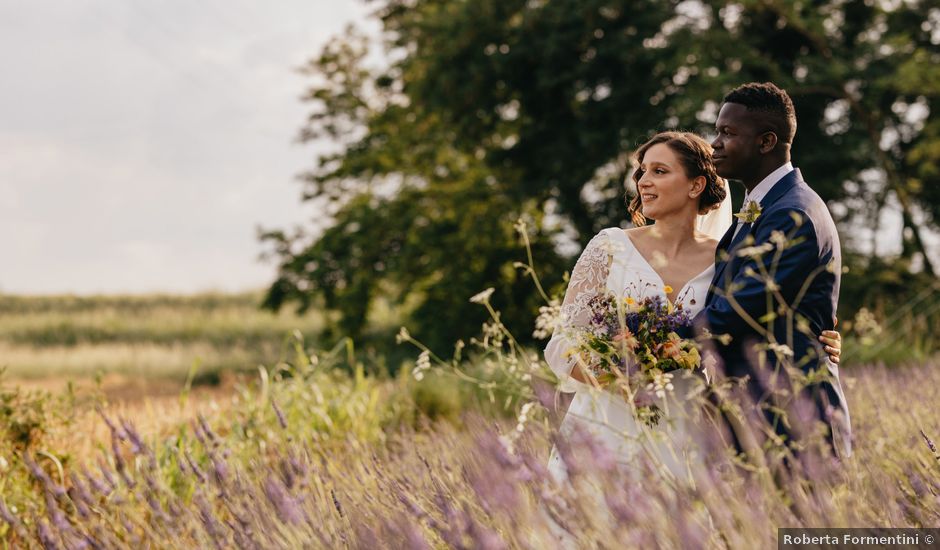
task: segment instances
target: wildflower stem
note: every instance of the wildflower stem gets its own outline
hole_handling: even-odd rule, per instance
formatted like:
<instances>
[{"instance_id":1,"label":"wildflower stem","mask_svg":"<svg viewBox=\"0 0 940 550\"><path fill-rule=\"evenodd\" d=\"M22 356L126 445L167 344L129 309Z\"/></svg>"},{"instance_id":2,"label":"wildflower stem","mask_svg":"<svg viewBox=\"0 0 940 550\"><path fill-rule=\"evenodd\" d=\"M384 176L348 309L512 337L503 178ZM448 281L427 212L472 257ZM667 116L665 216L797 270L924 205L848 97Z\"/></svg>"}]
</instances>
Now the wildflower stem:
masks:
<instances>
[{"instance_id":1,"label":"wildflower stem","mask_svg":"<svg viewBox=\"0 0 940 550\"><path fill-rule=\"evenodd\" d=\"M50 453L43 450L37 450L36 453L37 455L42 456L50 460L56 467L59 476L60 484L64 487L66 484L64 469L59 459Z\"/></svg>"},{"instance_id":2,"label":"wildflower stem","mask_svg":"<svg viewBox=\"0 0 940 550\"><path fill-rule=\"evenodd\" d=\"M526 270L532 279L539 293L547 304L548 303L552 302L544 290L541 283L534 266L534 260L528 235L523 224L519 224L517 227L521 236L522 236L526 251L528 263L527 262Z\"/></svg>"},{"instance_id":3,"label":"wildflower stem","mask_svg":"<svg viewBox=\"0 0 940 550\"><path fill-rule=\"evenodd\" d=\"M407 341L422 351L427 352L430 357L441 366L446 366L450 364L449 362L445 361L434 353L432 350L419 341L416 340L409 335L408 337L403 339L403 341Z\"/></svg>"}]
</instances>

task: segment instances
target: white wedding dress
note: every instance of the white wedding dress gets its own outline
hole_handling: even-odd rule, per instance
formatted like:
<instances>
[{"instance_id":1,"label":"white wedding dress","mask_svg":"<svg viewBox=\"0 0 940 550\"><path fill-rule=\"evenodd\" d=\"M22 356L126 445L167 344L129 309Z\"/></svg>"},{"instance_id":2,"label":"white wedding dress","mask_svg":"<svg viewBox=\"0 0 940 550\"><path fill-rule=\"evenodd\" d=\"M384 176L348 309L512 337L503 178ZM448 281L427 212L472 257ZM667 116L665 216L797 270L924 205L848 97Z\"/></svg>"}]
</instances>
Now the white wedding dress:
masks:
<instances>
[{"instance_id":1,"label":"white wedding dress","mask_svg":"<svg viewBox=\"0 0 940 550\"><path fill-rule=\"evenodd\" d=\"M652 428L636 418L633 407L619 394L597 389L573 379L569 374L577 359L568 352L574 345L570 337L571 329L587 325L590 317L588 302L595 295L610 292L622 297L629 295L638 300L657 294L666 299L665 284L659 274L637 249L622 228L607 228L597 234L583 251L571 275L561 312L562 326L555 330L544 351L545 360L559 378L559 391L575 394L560 427L560 437L569 438L581 430L608 448L622 465L629 467L642 452L666 475L678 480L689 478L688 461L694 458L692 435L687 428L689 415L697 413L692 405L685 406L691 394L701 390L702 377L683 373L675 373L674 388L658 405L664 412L663 418ZM690 280L676 293L676 301L693 317L703 308L714 271L714 264ZM730 193L720 208L699 218L698 230L718 240L731 224ZM560 483L568 479L567 469L557 448L553 447L548 466L550 474Z\"/></svg>"}]
</instances>

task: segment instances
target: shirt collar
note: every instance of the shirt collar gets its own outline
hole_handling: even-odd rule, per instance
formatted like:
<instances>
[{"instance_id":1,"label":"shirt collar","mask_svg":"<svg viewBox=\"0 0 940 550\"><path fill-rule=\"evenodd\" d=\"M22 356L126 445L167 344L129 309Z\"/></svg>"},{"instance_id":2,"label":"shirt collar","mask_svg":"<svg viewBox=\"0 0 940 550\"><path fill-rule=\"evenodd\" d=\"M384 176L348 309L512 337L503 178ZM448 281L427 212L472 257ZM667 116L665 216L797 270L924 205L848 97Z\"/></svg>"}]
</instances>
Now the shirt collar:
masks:
<instances>
[{"instance_id":1,"label":"shirt collar","mask_svg":"<svg viewBox=\"0 0 940 550\"><path fill-rule=\"evenodd\" d=\"M792 162L787 162L766 176L761 182L745 195L744 200L745 205L749 201L753 201L759 203L766 196L776 183L793 170Z\"/></svg>"}]
</instances>

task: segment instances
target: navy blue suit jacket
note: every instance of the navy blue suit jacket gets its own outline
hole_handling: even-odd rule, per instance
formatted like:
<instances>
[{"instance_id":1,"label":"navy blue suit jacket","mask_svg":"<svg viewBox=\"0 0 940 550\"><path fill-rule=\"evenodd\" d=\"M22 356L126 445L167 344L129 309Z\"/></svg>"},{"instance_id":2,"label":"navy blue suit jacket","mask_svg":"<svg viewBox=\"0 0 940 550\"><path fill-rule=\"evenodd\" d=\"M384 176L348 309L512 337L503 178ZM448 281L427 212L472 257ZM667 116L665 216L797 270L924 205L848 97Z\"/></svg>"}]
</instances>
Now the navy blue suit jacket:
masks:
<instances>
[{"instance_id":1,"label":"navy blue suit jacket","mask_svg":"<svg viewBox=\"0 0 940 550\"><path fill-rule=\"evenodd\" d=\"M716 253L716 269L705 305L696 322L705 321L714 335L728 334L733 338L728 345L717 344L726 376L749 376L748 387L756 401L767 395L771 388L765 387L768 372L759 372L755 369L775 369L779 357L773 352L758 352L755 345L768 340L752 324L748 318L773 334L776 342L788 346L793 352L792 364L807 373L820 369L828 376L808 390L818 417L829 424L836 449L846 455L851 452L848 408L839 378L838 367L829 360L817 338L821 331L834 329L841 274L841 248L835 225L825 203L803 180L799 170L795 169L777 182L760 202L761 213L752 224L738 219L720 241ZM754 276L762 267L769 272L779 291L768 305L768 285ZM763 246L765 250L758 259L738 253L748 246ZM796 314L789 317L785 314L769 320L767 316L780 308L781 301ZM773 238L775 231L787 237L787 245L780 246L779 234ZM735 229L740 223L741 229L735 237Z\"/></svg>"}]
</instances>

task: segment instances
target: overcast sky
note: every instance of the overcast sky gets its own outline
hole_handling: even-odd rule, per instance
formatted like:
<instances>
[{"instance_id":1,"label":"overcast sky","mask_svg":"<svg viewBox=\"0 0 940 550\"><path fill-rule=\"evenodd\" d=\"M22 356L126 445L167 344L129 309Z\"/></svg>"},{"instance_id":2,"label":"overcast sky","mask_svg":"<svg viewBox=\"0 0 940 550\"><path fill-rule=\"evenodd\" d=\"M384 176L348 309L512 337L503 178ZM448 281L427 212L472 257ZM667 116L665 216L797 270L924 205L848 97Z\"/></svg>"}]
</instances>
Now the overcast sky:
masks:
<instances>
[{"instance_id":1,"label":"overcast sky","mask_svg":"<svg viewBox=\"0 0 940 550\"><path fill-rule=\"evenodd\" d=\"M231 290L263 287L273 279L275 267L258 262L257 226L284 227L303 222L316 214L309 205L301 205L296 174L313 166L315 149L294 142L308 108L298 100L307 82L295 70L352 21L366 22L367 7L355 0L242 0L162 1L120 0L19 1L0 0L0 285L0 293L72 293Z\"/></svg>"},{"instance_id":2,"label":"overcast sky","mask_svg":"<svg viewBox=\"0 0 940 550\"><path fill-rule=\"evenodd\" d=\"M315 147L294 142L309 107L298 101L307 81L295 70L353 21L375 33L376 21L367 18L368 8L359 0L199 0L0 0L0 293L92 293L229 291L264 287L274 278L275 266L257 261L262 248L256 237L257 227L290 227L316 216L314 208L299 201L301 187L294 176L314 165ZM885 229L900 227L898 214L888 211ZM894 236L881 252L898 247ZM938 235L930 235L931 246L938 246Z\"/></svg>"}]
</instances>

